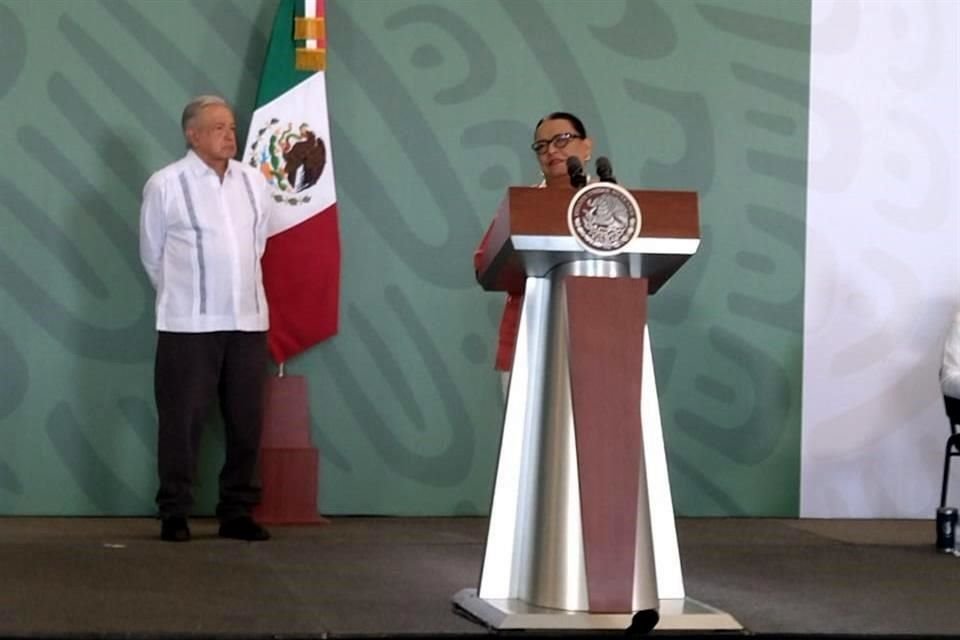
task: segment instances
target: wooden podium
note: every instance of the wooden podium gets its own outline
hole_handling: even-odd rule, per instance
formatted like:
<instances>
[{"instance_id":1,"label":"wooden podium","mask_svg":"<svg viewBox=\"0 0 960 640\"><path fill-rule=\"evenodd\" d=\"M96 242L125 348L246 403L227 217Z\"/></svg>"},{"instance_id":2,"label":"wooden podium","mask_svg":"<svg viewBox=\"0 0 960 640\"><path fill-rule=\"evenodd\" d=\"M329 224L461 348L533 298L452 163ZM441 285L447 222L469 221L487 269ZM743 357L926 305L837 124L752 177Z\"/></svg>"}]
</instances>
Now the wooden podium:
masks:
<instances>
[{"instance_id":1,"label":"wooden podium","mask_svg":"<svg viewBox=\"0 0 960 640\"><path fill-rule=\"evenodd\" d=\"M574 190L511 187L498 209L476 275L485 290L524 293L517 344L509 387L485 553L478 589L464 589L453 597L458 607L496 629L625 629L634 622L659 620L657 629L741 629L731 616L685 596L646 318L648 294L655 293L699 247L698 198L694 192L630 191L641 212L639 234L611 256L588 252L571 233L566 214Z\"/></svg>"}]
</instances>

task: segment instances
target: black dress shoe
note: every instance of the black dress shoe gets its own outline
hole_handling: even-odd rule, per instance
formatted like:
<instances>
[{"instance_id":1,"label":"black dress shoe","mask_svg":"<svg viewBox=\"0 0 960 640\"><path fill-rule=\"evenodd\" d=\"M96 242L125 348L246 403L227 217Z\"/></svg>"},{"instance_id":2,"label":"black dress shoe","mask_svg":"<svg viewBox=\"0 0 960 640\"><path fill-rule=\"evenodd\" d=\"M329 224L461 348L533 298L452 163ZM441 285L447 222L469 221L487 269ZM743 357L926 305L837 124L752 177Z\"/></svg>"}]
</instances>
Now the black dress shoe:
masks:
<instances>
[{"instance_id":1,"label":"black dress shoe","mask_svg":"<svg viewBox=\"0 0 960 640\"><path fill-rule=\"evenodd\" d=\"M248 516L242 516L221 522L219 529L219 537L250 541L264 541L270 539L270 535L268 531Z\"/></svg>"},{"instance_id":2,"label":"black dress shoe","mask_svg":"<svg viewBox=\"0 0 960 640\"><path fill-rule=\"evenodd\" d=\"M186 517L173 517L162 518L161 539L165 541L176 542L185 542L191 540L191 534Z\"/></svg>"}]
</instances>

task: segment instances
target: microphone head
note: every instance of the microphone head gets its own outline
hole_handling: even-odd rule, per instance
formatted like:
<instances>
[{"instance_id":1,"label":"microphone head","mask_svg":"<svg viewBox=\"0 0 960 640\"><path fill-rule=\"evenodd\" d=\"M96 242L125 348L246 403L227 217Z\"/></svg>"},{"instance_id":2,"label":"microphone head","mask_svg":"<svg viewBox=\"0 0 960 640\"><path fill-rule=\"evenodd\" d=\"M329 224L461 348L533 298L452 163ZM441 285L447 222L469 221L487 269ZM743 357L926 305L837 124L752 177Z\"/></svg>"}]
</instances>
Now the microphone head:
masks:
<instances>
[{"instance_id":1,"label":"microphone head","mask_svg":"<svg viewBox=\"0 0 960 640\"><path fill-rule=\"evenodd\" d=\"M583 166L579 158L575 156L571 156L566 159L567 172L570 179L571 186L578 189L586 185L586 177Z\"/></svg>"},{"instance_id":2,"label":"microphone head","mask_svg":"<svg viewBox=\"0 0 960 640\"><path fill-rule=\"evenodd\" d=\"M605 182L616 183L617 181L613 174L612 166L608 158L604 156L597 157L596 168L599 180Z\"/></svg>"},{"instance_id":3,"label":"microphone head","mask_svg":"<svg viewBox=\"0 0 960 640\"><path fill-rule=\"evenodd\" d=\"M602 179L605 179L611 176L613 172L611 163L608 158L604 156L599 156L596 161L596 168L598 176Z\"/></svg>"}]
</instances>

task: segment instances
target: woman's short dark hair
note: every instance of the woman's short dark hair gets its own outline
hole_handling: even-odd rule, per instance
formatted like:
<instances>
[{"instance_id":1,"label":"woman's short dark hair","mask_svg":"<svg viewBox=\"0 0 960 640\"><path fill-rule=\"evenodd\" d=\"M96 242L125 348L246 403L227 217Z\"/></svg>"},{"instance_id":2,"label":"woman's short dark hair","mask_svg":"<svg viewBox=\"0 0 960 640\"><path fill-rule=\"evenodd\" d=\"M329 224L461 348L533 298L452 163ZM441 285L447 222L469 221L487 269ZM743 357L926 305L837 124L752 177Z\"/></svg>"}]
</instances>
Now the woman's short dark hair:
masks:
<instances>
[{"instance_id":1,"label":"woman's short dark hair","mask_svg":"<svg viewBox=\"0 0 960 640\"><path fill-rule=\"evenodd\" d=\"M588 136L582 121L576 116L571 113L558 111L549 114L540 120L536 125L534 131L547 120L555 120L560 119L567 120L573 127L579 135L585 138Z\"/></svg>"}]
</instances>

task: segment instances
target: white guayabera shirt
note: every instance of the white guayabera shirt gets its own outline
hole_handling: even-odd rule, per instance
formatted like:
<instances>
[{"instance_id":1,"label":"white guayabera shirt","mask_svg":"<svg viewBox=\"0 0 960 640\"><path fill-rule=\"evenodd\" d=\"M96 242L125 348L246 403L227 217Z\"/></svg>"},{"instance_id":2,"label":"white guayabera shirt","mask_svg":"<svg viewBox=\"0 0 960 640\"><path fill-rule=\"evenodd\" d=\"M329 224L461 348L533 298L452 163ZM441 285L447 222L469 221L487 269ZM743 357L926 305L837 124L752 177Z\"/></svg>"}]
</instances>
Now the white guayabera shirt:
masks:
<instances>
[{"instance_id":1,"label":"white guayabera shirt","mask_svg":"<svg viewBox=\"0 0 960 640\"><path fill-rule=\"evenodd\" d=\"M960 310L957 310L945 342L942 366L940 372L941 385L943 394L960 399Z\"/></svg>"},{"instance_id":2,"label":"white guayabera shirt","mask_svg":"<svg viewBox=\"0 0 960 640\"><path fill-rule=\"evenodd\" d=\"M231 159L223 180L191 150L184 157L154 173L144 187L140 223L140 256L147 274L156 290L156 328L160 331L195 333L232 330L247 331L266 331L269 325L267 302L264 293L260 260L266 244L268 191L266 180L259 172Z\"/></svg>"}]
</instances>

